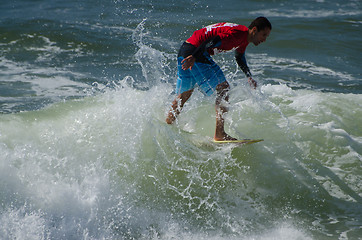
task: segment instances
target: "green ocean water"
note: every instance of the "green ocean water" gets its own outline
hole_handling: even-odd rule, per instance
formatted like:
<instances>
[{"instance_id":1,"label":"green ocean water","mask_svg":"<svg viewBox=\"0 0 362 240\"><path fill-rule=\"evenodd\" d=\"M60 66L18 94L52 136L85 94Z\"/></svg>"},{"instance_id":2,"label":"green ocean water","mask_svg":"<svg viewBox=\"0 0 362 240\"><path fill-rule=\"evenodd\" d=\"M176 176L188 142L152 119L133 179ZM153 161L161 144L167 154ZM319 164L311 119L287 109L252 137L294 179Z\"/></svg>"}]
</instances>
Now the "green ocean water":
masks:
<instances>
[{"instance_id":1,"label":"green ocean water","mask_svg":"<svg viewBox=\"0 0 362 240\"><path fill-rule=\"evenodd\" d=\"M362 156L362 106L361 62L362 10L360 1L200 1L42 1L14 1L0 2L0 239L360 239L362 235ZM176 79L176 57L179 46L198 28L212 23L224 21L248 25L258 15L268 16L274 27L266 42L257 47L249 46L246 55L249 66L260 87L253 91L234 61L232 52L214 56L231 85L229 113L226 117L226 129L232 135L241 138L263 138L263 142L245 146L217 145L211 141L215 125L214 96L206 97L196 90L175 124L167 125L164 120L174 95Z\"/></svg>"}]
</instances>

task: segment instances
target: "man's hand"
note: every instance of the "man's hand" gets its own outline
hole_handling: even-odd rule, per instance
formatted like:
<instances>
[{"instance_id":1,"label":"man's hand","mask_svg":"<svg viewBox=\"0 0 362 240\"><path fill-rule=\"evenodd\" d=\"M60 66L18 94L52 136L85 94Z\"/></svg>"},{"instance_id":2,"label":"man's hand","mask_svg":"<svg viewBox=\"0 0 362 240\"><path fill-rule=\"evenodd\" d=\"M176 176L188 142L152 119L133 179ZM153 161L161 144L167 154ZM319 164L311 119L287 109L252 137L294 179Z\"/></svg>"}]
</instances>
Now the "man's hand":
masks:
<instances>
[{"instance_id":1,"label":"man's hand","mask_svg":"<svg viewBox=\"0 0 362 240\"><path fill-rule=\"evenodd\" d=\"M255 90L257 86L257 82L253 79L250 77L249 76L248 81L251 87L253 87Z\"/></svg>"},{"instance_id":2,"label":"man's hand","mask_svg":"<svg viewBox=\"0 0 362 240\"><path fill-rule=\"evenodd\" d=\"M195 62L195 57L194 57L191 55L183 59L181 63L182 63L182 68L183 70L192 69L193 66Z\"/></svg>"}]
</instances>

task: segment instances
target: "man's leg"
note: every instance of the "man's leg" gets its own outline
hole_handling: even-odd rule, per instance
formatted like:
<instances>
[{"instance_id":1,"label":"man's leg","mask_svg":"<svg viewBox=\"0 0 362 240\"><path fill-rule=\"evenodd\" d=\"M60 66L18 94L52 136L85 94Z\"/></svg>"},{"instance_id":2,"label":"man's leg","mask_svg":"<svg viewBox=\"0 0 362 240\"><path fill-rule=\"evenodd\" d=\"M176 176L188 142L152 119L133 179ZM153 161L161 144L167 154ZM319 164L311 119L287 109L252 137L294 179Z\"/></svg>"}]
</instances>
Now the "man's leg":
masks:
<instances>
[{"instance_id":1,"label":"man's leg","mask_svg":"<svg viewBox=\"0 0 362 240\"><path fill-rule=\"evenodd\" d=\"M229 85L227 81L223 82L216 86L217 95L215 103L216 117L216 126L214 140L237 140L225 133L224 126L224 115L228 110L227 106L223 106L223 100L227 102L229 97L228 96Z\"/></svg>"},{"instance_id":2,"label":"man's leg","mask_svg":"<svg viewBox=\"0 0 362 240\"><path fill-rule=\"evenodd\" d=\"M166 121L168 124L172 124L180 113L185 103L190 97L192 95L193 89L186 91L178 95L172 103L171 109L168 114L168 118L167 116Z\"/></svg>"}]
</instances>

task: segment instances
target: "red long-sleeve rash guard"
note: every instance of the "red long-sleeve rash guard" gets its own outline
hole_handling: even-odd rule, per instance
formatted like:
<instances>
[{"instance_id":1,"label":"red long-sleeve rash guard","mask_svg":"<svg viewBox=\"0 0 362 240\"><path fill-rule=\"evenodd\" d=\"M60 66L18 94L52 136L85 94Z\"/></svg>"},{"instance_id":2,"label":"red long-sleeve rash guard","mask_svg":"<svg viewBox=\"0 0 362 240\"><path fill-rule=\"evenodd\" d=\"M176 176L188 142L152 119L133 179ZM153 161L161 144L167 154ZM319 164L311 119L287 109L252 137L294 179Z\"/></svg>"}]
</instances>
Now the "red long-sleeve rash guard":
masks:
<instances>
[{"instance_id":1,"label":"red long-sleeve rash guard","mask_svg":"<svg viewBox=\"0 0 362 240\"><path fill-rule=\"evenodd\" d=\"M187 41L195 47L195 49L192 55L197 57L205 51L207 51L210 55L214 55L215 53L220 52L226 51L235 50L235 57L238 64L241 69L247 77L251 77L251 73L246 61L245 56L245 50L249 43L247 39L248 35L248 29L246 26L230 23L222 22L224 23L218 23L205 27L194 32L193 34Z\"/></svg>"},{"instance_id":2,"label":"red long-sleeve rash guard","mask_svg":"<svg viewBox=\"0 0 362 240\"><path fill-rule=\"evenodd\" d=\"M193 35L186 41L198 48L199 46L208 41L216 37L220 37L221 43L216 44L210 48L206 49L211 56L218 52L229 51L234 49L242 55L245 51L245 50L249 43L247 42L248 29L246 26L230 23L222 22L224 23L218 23L205 27L194 32Z\"/></svg>"}]
</instances>

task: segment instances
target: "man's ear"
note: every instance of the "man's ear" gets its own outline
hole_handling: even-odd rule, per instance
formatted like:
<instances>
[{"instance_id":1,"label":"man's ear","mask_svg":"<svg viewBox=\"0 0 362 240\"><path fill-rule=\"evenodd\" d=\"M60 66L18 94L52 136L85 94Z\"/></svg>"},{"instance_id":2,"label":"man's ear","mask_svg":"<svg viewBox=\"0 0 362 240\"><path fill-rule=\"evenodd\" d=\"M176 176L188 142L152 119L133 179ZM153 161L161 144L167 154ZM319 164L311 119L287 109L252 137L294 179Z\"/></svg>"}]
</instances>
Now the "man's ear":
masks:
<instances>
[{"instance_id":1,"label":"man's ear","mask_svg":"<svg viewBox=\"0 0 362 240\"><path fill-rule=\"evenodd\" d=\"M258 31L256 26L254 26L251 30L251 31L253 34L254 36L257 32Z\"/></svg>"}]
</instances>

